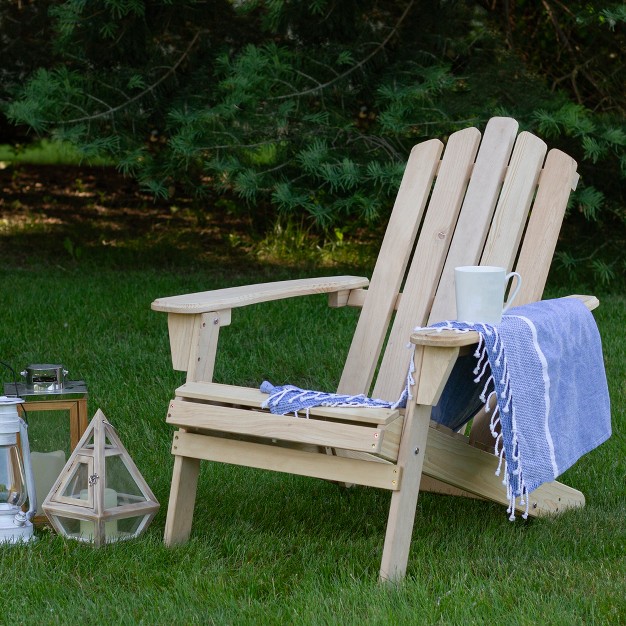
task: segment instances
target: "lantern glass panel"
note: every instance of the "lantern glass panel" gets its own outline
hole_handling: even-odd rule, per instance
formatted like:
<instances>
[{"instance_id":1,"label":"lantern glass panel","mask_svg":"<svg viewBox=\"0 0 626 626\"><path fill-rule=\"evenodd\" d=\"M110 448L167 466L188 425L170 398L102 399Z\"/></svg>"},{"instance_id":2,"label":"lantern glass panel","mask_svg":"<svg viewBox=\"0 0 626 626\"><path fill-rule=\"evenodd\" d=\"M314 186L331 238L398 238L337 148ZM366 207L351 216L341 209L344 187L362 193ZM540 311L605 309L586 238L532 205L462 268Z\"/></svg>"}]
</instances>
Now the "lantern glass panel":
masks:
<instances>
[{"instance_id":1,"label":"lantern glass panel","mask_svg":"<svg viewBox=\"0 0 626 626\"><path fill-rule=\"evenodd\" d=\"M0 446L0 503L19 507L26 501L26 488L24 482L24 473L21 456L18 451L17 445L6 445Z\"/></svg>"},{"instance_id":2,"label":"lantern glass panel","mask_svg":"<svg viewBox=\"0 0 626 626\"><path fill-rule=\"evenodd\" d=\"M136 516L125 518L121 518L117 520L117 528L120 538L129 538L137 536L144 526L143 522L148 517L145 515Z\"/></svg>"},{"instance_id":3,"label":"lantern glass panel","mask_svg":"<svg viewBox=\"0 0 626 626\"><path fill-rule=\"evenodd\" d=\"M54 516L63 534L68 537L75 538L79 538L80 534L80 526L81 522L79 519L59 516Z\"/></svg>"},{"instance_id":4,"label":"lantern glass panel","mask_svg":"<svg viewBox=\"0 0 626 626\"><path fill-rule=\"evenodd\" d=\"M107 457L106 462L106 483L107 487L117 492L117 505L122 506L128 504L133 504L146 501L145 497L140 489L121 455Z\"/></svg>"},{"instance_id":5,"label":"lantern glass panel","mask_svg":"<svg viewBox=\"0 0 626 626\"><path fill-rule=\"evenodd\" d=\"M66 458L68 458L71 452L70 439L70 423L69 410L60 410L40 411L30 411L28 414L28 435L31 451L44 452L48 452L60 450L64 452Z\"/></svg>"},{"instance_id":6,"label":"lantern glass panel","mask_svg":"<svg viewBox=\"0 0 626 626\"><path fill-rule=\"evenodd\" d=\"M99 409L84 434L81 445L74 450L55 484L43 504L43 509L57 531L71 538L90 543L98 547L104 544L137 537L150 523L160 506L103 413Z\"/></svg>"},{"instance_id":7,"label":"lantern glass panel","mask_svg":"<svg viewBox=\"0 0 626 626\"><path fill-rule=\"evenodd\" d=\"M93 506L92 499L86 495L91 496L91 490L88 489L90 472L89 462L78 462L73 468L73 470L62 492L62 497L75 500L74 504L81 506Z\"/></svg>"}]
</instances>

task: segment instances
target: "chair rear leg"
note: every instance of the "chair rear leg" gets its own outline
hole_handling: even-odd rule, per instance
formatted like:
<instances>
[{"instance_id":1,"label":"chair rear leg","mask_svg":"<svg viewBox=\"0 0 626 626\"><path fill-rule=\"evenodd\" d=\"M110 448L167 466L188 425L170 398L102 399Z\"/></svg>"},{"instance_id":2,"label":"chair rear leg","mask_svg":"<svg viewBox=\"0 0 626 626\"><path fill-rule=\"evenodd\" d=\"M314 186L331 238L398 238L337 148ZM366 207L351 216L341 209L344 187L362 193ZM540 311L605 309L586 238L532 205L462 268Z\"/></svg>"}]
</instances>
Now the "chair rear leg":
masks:
<instances>
[{"instance_id":1,"label":"chair rear leg","mask_svg":"<svg viewBox=\"0 0 626 626\"><path fill-rule=\"evenodd\" d=\"M165 544L169 546L185 543L189 539L193 518L200 464L200 460L181 456L175 456L173 473L165 528L164 539Z\"/></svg>"}]
</instances>

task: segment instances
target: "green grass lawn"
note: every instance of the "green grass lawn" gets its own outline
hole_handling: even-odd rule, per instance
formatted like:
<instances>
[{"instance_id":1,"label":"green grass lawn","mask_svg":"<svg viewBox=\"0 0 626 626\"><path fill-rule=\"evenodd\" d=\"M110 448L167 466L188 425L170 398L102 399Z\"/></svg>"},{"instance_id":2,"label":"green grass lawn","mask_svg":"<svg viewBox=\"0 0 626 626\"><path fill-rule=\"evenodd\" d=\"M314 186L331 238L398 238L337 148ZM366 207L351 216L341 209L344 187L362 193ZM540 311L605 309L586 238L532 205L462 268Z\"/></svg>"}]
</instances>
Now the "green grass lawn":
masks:
<instances>
[{"instance_id":1,"label":"green grass lawn","mask_svg":"<svg viewBox=\"0 0 626 626\"><path fill-rule=\"evenodd\" d=\"M41 360L64 363L72 376L88 381L90 414L102 408L163 506L147 533L135 541L93 549L40 531L36 545L0 547L1 565L11 599L2 606L5 623L36 620L41 623L262 623L487 623L552 624L623 623L626 618L625 577L625 387L624 296L605 297L595 315L602 333L613 405L614 437L567 472L562 479L587 494L587 507L552 519L509 522L503 509L491 504L427 494L420 497L406 582L394 589L376 583L390 494L362 487L347 491L325 481L203 463L192 540L184 546L169 550L161 544L171 472L171 429L164 423L165 408L182 376L170 369L165 315L151 312L149 304L156 296L222 286L231 278L206 269L118 269L51 264L42 271L5 266L0 274L6 301L0 310L2 358L18 368ZM322 296L284 304L273 303L234 312L232 326L224 331L216 376L218 380L255 385L264 377L328 386L336 382L355 316L352 310L329 310ZM332 344L309 340L323 335L331 319L340 340ZM268 278L252 272L232 277L235 282Z\"/></svg>"},{"instance_id":2,"label":"green grass lawn","mask_svg":"<svg viewBox=\"0 0 626 626\"><path fill-rule=\"evenodd\" d=\"M501 507L488 503L429 494L420 495L406 580L399 586L382 586L377 582L390 494L369 488L344 489L325 481L216 464L203 463L191 541L171 550L162 544L172 465L170 450L172 430L165 422L166 405L184 376L170 368L166 316L149 310L151 301L159 296L274 279L293 278L313 272L259 264L249 266L193 262L186 254L92 243L78 259L51 225L2 231L0 241L3 250L0 358L18 371L31 362L63 363L73 379L84 379L89 387L89 414L102 408L162 505L148 532L138 539L96 549L38 530L38 542L24 546L0 546L0 568L6 587L0 623L209 624L626 624L626 386L625 295L600 293L601 307L594 313L602 335L612 402L614 436L582 459L561 478L587 495L587 507L553 518L511 522ZM223 331L216 372L217 381L256 386L264 379L330 389L336 384L357 314L353 309L328 310L324 296L269 304L234 311L232 325ZM368 268L340 267L328 273L360 273ZM566 295L565 287L552 284L547 296ZM332 327L333 340L323 338Z\"/></svg>"},{"instance_id":3,"label":"green grass lawn","mask_svg":"<svg viewBox=\"0 0 626 626\"><path fill-rule=\"evenodd\" d=\"M6 144L0 144L0 166L3 164L15 164L24 163L42 165L78 164L85 160L78 151L72 145L65 143L45 139L22 146L13 146ZM89 159L89 165L102 165L108 162L103 159Z\"/></svg>"}]
</instances>

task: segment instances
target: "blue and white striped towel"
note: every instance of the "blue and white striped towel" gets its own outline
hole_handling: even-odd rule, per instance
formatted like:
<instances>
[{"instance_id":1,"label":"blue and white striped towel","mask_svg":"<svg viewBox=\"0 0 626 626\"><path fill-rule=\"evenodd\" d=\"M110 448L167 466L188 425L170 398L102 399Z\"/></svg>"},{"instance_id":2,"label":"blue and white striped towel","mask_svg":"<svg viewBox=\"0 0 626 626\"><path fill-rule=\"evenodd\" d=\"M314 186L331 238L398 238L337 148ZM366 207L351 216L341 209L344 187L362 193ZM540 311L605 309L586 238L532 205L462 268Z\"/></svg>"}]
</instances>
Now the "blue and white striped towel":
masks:
<instances>
[{"instance_id":1,"label":"blue and white striped towel","mask_svg":"<svg viewBox=\"0 0 626 626\"><path fill-rule=\"evenodd\" d=\"M600 337L594 318L581 301L573 297L543 301L511 309L497 326L450 321L432 325L441 328L451 328L461 332L474 329L480 333L480 343L475 355L479 359L474 372L476 382L484 385L480 400L487 403L493 395L498 401L491 420L492 433L496 439L496 453L506 460L505 484L511 505L509 511L513 520L515 499L520 496L522 505L527 495L542 484L554 480L582 456L611 436L610 404ZM445 388L444 393L455 394L453 385ZM498 421L502 432L497 434Z\"/></svg>"},{"instance_id":2,"label":"blue and white striped towel","mask_svg":"<svg viewBox=\"0 0 626 626\"><path fill-rule=\"evenodd\" d=\"M545 482L553 481L585 454L611 436L610 405L600 338L593 316L579 299L570 298L543 301L511 309L497 326L451 321L434 324L431 328L450 329L460 332L477 331L481 338L474 356L479 360L474 370L474 382L482 385L482 393L469 393L463 363L459 361L445 389L440 403L432 415L436 419L441 405L446 407L446 423L459 425L471 415L471 395L479 396L479 402L488 404L494 395L498 403L492 414L491 429L496 440L495 451L501 460L496 473L500 474L502 463L506 466L504 481L510 503L509 512L513 520L516 498L528 506L528 494ZM291 385L275 386L265 380L260 389L270 395L262 406L277 414L305 412L307 418L312 406L359 406L377 408L405 407L412 382L411 368L407 377L407 388L396 402L306 390Z\"/></svg>"}]
</instances>

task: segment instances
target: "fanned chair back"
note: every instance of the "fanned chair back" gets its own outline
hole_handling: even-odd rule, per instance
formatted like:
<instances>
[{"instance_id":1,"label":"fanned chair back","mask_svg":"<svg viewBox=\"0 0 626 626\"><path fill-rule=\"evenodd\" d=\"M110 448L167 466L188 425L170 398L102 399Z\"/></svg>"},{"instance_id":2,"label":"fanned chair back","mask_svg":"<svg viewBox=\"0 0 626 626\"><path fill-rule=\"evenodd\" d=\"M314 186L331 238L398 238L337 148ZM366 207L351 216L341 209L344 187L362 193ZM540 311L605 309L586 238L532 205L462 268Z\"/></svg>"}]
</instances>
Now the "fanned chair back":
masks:
<instances>
[{"instance_id":1,"label":"fanned chair back","mask_svg":"<svg viewBox=\"0 0 626 626\"><path fill-rule=\"evenodd\" d=\"M518 123L511 118L491 118L482 137L477 128L468 128L450 135L445 148L437 139L416 145L411 153L369 287L365 293L352 293L348 303L363 306L339 386L340 393L371 393L374 397L392 400L398 398L404 385L408 361L407 339L414 327L455 317L454 267L465 265L498 265L521 272L524 282L515 304L532 302L541 298L570 191L577 183L576 162L558 149L550 151L544 165L547 144L527 131L517 135ZM372 390L371 385L377 366L378 374ZM384 355L380 356L388 332ZM388 326L396 310L390 332Z\"/></svg>"}]
</instances>

